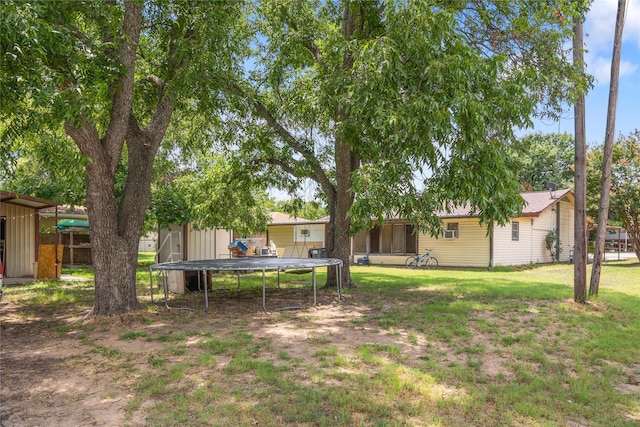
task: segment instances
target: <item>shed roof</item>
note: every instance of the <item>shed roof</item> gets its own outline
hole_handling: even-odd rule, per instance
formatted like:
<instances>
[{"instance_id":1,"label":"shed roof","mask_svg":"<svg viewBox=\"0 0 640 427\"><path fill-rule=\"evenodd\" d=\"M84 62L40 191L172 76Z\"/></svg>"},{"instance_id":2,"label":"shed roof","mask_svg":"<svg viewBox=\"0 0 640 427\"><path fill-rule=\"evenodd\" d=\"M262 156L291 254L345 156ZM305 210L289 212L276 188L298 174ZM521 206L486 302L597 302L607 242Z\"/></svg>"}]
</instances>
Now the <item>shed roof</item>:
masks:
<instances>
[{"instance_id":1,"label":"shed roof","mask_svg":"<svg viewBox=\"0 0 640 427\"><path fill-rule=\"evenodd\" d=\"M35 210L39 210L45 208L51 207L55 207L61 204L57 202L30 196L20 194L3 190L0 190L0 203L4 203L14 205L30 208Z\"/></svg>"},{"instance_id":2,"label":"shed roof","mask_svg":"<svg viewBox=\"0 0 640 427\"><path fill-rule=\"evenodd\" d=\"M65 204L57 207L57 212L58 216L81 217L86 218L88 215L87 208L83 206L72 206ZM55 216L56 210L55 208L45 208L39 211L42 217L48 217Z\"/></svg>"}]
</instances>

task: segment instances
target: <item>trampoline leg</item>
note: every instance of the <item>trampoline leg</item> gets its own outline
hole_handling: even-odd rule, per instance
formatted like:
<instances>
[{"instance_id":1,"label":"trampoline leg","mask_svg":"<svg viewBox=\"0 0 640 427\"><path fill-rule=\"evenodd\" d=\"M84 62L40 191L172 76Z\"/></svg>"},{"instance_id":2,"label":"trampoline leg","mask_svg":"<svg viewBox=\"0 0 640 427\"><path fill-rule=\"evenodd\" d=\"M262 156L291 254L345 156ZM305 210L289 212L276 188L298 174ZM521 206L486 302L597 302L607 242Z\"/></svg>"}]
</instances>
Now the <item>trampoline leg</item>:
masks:
<instances>
[{"instance_id":1,"label":"trampoline leg","mask_svg":"<svg viewBox=\"0 0 640 427\"><path fill-rule=\"evenodd\" d=\"M277 280L278 288L280 288L280 269L277 269Z\"/></svg>"},{"instance_id":2,"label":"trampoline leg","mask_svg":"<svg viewBox=\"0 0 640 427\"><path fill-rule=\"evenodd\" d=\"M313 285L314 307L316 306L317 300L317 294L316 290L317 286L316 275L316 270L315 266L312 270L312 281Z\"/></svg>"},{"instance_id":3,"label":"trampoline leg","mask_svg":"<svg viewBox=\"0 0 640 427\"><path fill-rule=\"evenodd\" d=\"M206 270L203 270L204 274L204 287L205 301L205 305L207 312L209 308L208 293L207 275ZM200 283L200 273L202 272L198 272L199 281Z\"/></svg>"},{"instance_id":4,"label":"trampoline leg","mask_svg":"<svg viewBox=\"0 0 640 427\"><path fill-rule=\"evenodd\" d=\"M202 272L198 272L198 291L202 291L201 284L201 278L200 273Z\"/></svg>"},{"instance_id":5,"label":"trampoline leg","mask_svg":"<svg viewBox=\"0 0 640 427\"><path fill-rule=\"evenodd\" d=\"M336 277L338 278L338 282L336 285L336 286L338 293L338 300L342 301L342 293L340 290L340 282L342 278L341 276L340 278L340 270L338 265L336 265Z\"/></svg>"},{"instance_id":6,"label":"trampoline leg","mask_svg":"<svg viewBox=\"0 0 640 427\"><path fill-rule=\"evenodd\" d=\"M267 311L266 308L266 299L265 294L266 290L265 285L265 270L262 270L262 295L263 311Z\"/></svg>"},{"instance_id":7,"label":"trampoline leg","mask_svg":"<svg viewBox=\"0 0 640 427\"><path fill-rule=\"evenodd\" d=\"M151 268L149 269L150 275L150 291L151 303L153 303L153 272Z\"/></svg>"},{"instance_id":8,"label":"trampoline leg","mask_svg":"<svg viewBox=\"0 0 640 427\"><path fill-rule=\"evenodd\" d=\"M164 299L165 305L167 309L171 309L168 305L168 271L165 270L163 273L163 283Z\"/></svg>"},{"instance_id":9,"label":"trampoline leg","mask_svg":"<svg viewBox=\"0 0 640 427\"><path fill-rule=\"evenodd\" d=\"M237 271L237 291L241 290L240 289L240 273L241 272Z\"/></svg>"}]
</instances>

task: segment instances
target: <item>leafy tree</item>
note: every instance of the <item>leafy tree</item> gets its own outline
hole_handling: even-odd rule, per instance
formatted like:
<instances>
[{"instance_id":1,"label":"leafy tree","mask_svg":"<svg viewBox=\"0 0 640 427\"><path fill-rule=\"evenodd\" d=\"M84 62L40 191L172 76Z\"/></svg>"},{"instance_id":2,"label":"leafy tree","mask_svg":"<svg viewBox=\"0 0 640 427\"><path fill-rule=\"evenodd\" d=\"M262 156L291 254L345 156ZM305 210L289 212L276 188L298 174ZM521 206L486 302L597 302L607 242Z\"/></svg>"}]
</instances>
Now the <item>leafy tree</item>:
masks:
<instances>
[{"instance_id":1,"label":"leafy tree","mask_svg":"<svg viewBox=\"0 0 640 427\"><path fill-rule=\"evenodd\" d=\"M626 229L636 256L640 259L640 131L636 130L627 136L620 136L613 147L609 217L622 225ZM603 147L597 147L590 150L587 157L587 165L588 213L596 219L599 211L599 193L602 177Z\"/></svg>"},{"instance_id":2,"label":"leafy tree","mask_svg":"<svg viewBox=\"0 0 640 427\"><path fill-rule=\"evenodd\" d=\"M239 167L233 163L238 160L229 155L215 154L217 150L188 154L184 154L178 159L170 159L167 152L161 152L156 162L151 194L150 209L152 223L162 228L168 228L172 225L190 223L196 228L204 228L223 227L233 229L237 234L244 235L265 231L269 217L266 212L270 206L266 192L266 183L249 171L238 172Z\"/></svg>"},{"instance_id":3,"label":"leafy tree","mask_svg":"<svg viewBox=\"0 0 640 427\"><path fill-rule=\"evenodd\" d=\"M305 201L299 198L294 198L284 201L276 201L273 206L273 210L283 212L292 216L312 220L316 220L327 216L328 213L325 206L323 206L320 202L314 201Z\"/></svg>"},{"instance_id":4,"label":"leafy tree","mask_svg":"<svg viewBox=\"0 0 640 427\"><path fill-rule=\"evenodd\" d=\"M544 190L546 183L553 182L560 188L570 188L573 184L574 141L572 135L566 133L560 134L551 134L533 133L520 138L513 146L513 168L517 175L518 181L527 189L538 191Z\"/></svg>"},{"instance_id":5,"label":"leafy tree","mask_svg":"<svg viewBox=\"0 0 640 427\"><path fill-rule=\"evenodd\" d=\"M181 177L181 182L186 190L186 199L189 204L195 226L202 228L213 227L223 224L239 235L249 236L256 232L266 231L266 225L269 219L266 209L267 196L263 182L256 181L251 173L238 174L233 158L207 155L200 158L195 169L190 173Z\"/></svg>"},{"instance_id":6,"label":"leafy tree","mask_svg":"<svg viewBox=\"0 0 640 427\"><path fill-rule=\"evenodd\" d=\"M186 117L192 117L194 124L218 122L223 99L219 88L239 72L235 57L243 47L238 38L244 28L239 2L218 2L109 0L25 2L17 0L3 0L0 23L1 68L0 81L0 112L3 124L2 141L4 151L18 152L28 144L41 153L47 147L44 142L24 135L36 135L44 129L63 129L86 159L86 194L95 271L95 297L93 314L111 316L138 309L135 284L136 253L148 203L153 161L162 143L167 150L196 149L193 138L178 139L179 130L168 130L171 138L165 139L172 117L177 116L177 126L187 122Z\"/></svg>"},{"instance_id":7,"label":"leafy tree","mask_svg":"<svg viewBox=\"0 0 640 427\"><path fill-rule=\"evenodd\" d=\"M245 100L247 109L227 121L226 135L232 135L252 163L265 165L265 177L291 178L288 188L294 188L298 179L311 178L324 195L331 218L327 235L327 254L345 261L344 285L351 283L348 267L350 232L370 225L371 217L381 218L400 215L435 233L441 225L436 212L469 202L484 223L503 223L522 208L517 179L506 163L509 143L514 141L513 127L528 127L532 115L555 116L562 101L590 84L579 69L573 67L562 44L571 36L571 24L584 13L585 2L475 1L468 2L336 1L324 2L288 0L259 3L252 16L257 29L251 77L234 85L235 92ZM328 285L337 280L330 271Z\"/></svg>"},{"instance_id":8,"label":"leafy tree","mask_svg":"<svg viewBox=\"0 0 640 427\"><path fill-rule=\"evenodd\" d=\"M63 132L61 128L57 132L46 130L34 137L19 150L3 149L0 157L3 167L0 167L0 185L3 189L46 199L53 200L71 205L84 205L85 194L84 187L84 159L75 146L69 144ZM53 169L51 165L58 166Z\"/></svg>"}]
</instances>

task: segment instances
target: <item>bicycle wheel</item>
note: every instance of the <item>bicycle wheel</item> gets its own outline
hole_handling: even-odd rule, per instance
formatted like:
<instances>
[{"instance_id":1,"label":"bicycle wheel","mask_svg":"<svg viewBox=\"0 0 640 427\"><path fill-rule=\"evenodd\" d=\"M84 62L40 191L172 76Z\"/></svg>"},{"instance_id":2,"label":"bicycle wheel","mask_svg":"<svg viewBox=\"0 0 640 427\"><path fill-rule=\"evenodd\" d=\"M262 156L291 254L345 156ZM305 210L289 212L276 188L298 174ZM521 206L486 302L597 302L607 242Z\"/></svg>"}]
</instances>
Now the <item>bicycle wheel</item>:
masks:
<instances>
[{"instance_id":1,"label":"bicycle wheel","mask_svg":"<svg viewBox=\"0 0 640 427\"><path fill-rule=\"evenodd\" d=\"M425 264L427 269L434 269L434 270L438 268L438 261L435 257L431 256L429 256L426 261Z\"/></svg>"},{"instance_id":2,"label":"bicycle wheel","mask_svg":"<svg viewBox=\"0 0 640 427\"><path fill-rule=\"evenodd\" d=\"M416 257L408 257L406 260L405 265L408 269L409 268L415 269L417 266L417 262Z\"/></svg>"}]
</instances>

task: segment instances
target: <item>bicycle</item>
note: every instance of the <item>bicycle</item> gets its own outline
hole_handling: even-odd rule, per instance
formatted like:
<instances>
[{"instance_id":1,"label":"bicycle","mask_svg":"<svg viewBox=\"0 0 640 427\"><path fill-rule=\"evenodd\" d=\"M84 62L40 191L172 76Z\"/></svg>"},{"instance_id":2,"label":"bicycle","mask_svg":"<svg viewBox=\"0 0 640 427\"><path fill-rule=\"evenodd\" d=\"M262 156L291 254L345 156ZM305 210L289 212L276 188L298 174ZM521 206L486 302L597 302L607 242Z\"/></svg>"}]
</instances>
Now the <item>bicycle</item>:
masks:
<instances>
[{"instance_id":1,"label":"bicycle","mask_svg":"<svg viewBox=\"0 0 640 427\"><path fill-rule=\"evenodd\" d=\"M406 268L413 268L413 269L424 266L428 269L437 269L438 265L438 259L429 254L430 249L426 249L425 253L421 255L412 256L407 258L405 264Z\"/></svg>"}]
</instances>

